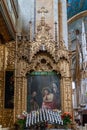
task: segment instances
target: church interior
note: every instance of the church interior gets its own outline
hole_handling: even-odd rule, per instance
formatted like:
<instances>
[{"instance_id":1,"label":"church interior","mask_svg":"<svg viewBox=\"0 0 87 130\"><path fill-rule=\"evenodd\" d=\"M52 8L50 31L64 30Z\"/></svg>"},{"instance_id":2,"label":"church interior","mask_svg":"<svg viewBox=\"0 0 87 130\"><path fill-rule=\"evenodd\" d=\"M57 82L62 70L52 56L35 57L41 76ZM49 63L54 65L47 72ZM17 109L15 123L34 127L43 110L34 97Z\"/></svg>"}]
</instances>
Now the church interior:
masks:
<instances>
[{"instance_id":1,"label":"church interior","mask_svg":"<svg viewBox=\"0 0 87 130\"><path fill-rule=\"evenodd\" d=\"M87 130L87 0L24 0L0 0L0 130L24 130L22 129L31 130L50 130L65 129L64 123L68 124L70 130ZM68 113L70 118L66 123L64 120L64 116L60 116L65 113ZM20 124L26 125L24 128L20 128ZM20 115L20 121L22 122L17 122ZM25 121L24 115L26 115L26 119ZM40 129L40 122L42 124ZM49 126L46 128L42 126ZM39 125L37 126L37 121Z\"/></svg>"}]
</instances>

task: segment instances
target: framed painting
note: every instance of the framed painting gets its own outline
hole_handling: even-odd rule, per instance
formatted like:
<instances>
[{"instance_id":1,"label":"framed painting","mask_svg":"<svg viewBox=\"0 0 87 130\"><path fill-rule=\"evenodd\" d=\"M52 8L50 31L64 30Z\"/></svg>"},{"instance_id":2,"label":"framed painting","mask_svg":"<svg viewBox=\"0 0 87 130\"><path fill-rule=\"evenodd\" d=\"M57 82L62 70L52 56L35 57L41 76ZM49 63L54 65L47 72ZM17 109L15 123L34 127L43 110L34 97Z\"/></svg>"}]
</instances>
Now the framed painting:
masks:
<instances>
[{"instance_id":1,"label":"framed painting","mask_svg":"<svg viewBox=\"0 0 87 130\"><path fill-rule=\"evenodd\" d=\"M33 73L29 73L27 77L28 85L27 90L28 88L27 103L27 110L28 112L39 109L40 108L58 109L61 109L61 104L60 89L60 78L61 78L60 74L58 74L55 72L31 72Z\"/></svg>"},{"instance_id":2,"label":"framed painting","mask_svg":"<svg viewBox=\"0 0 87 130\"><path fill-rule=\"evenodd\" d=\"M14 71L6 71L5 74L5 101L4 105L5 103L5 108L9 108L10 109L14 108Z\"/></svg>"}]
</instances>

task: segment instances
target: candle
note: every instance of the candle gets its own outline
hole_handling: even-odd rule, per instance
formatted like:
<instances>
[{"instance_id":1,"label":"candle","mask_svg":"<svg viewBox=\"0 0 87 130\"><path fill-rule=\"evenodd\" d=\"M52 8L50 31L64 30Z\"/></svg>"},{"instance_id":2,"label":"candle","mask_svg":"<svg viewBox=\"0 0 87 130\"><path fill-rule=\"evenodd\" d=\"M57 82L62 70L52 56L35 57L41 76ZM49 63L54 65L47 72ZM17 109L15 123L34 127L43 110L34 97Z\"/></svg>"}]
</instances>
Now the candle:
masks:
<instances>
[{"instance_id":1,"label":"candle","mask_svg":"<svg viewBox=\"0 0 87 130\"><path fill-rule=\"evenodd\" d=\"M43 117L44 122L45 120L45 113L44 109L42 109Z\"/></svg>"},{"instance_id":2,"label":"candle","mask_svg":"<svg viewBox=\"0 0 87 130\"><path fill-rule=\"evenodd\" d=\"M31 124L31 114L30 113L28 118L29 120L29 127Z\"/></svg>"},{"instance_id":3,"label":"candle","mask_svg":"<svg viewBox=\"0 0 87 130\"><path fill-rule=\"evenodd\" d=\"M40 121L42 122L43 121L42 116L42 112L40 108Z\"/></svg>"},{"instance_id":4,"label":"candle","mask_svg":"<svg viewBox=\"0 0 87 130\"><path fill-rule=\"evenodd\" d=\"M39 112L37 110L37 122L41 121L39 119Z\"/></svg>"},{"instance_id":5,"label":"candle","mask_svg":"<svg viewBox=\"0 0 87 130\"><path fill-rule=\"evenodd\" d=\"M26 127L28 127L28 114L27 116L26 123Z\"/></svg>"},{"instance_id":6,"label":"candle","mask_svg":"<svg viewBox=\"0 0 87 130\"><path fill-rule=\"evenodd\" d=\"M32 113L31 120L31 121L32 126L34 122L33 121L33 115Z\"/></svg>"},{"instance_id":7,"label":"candle","mask_svg":"<svg viewBox=\"0 0 87 130\"><path fill-rule=\"evenodd\" d=\"M49 110L48 115L49 113L49 120L51 123L51 114Z\"/></svg>"},{"instance_id":8,"label":"candle","mask_svg":"<svg viewBox=\"0 0 87 130\"><path fill-rule=\"evenodd\" d=\"M54 124L54 112L52 112L52 121Z\"/></svg>"},{"instance_id":9,"label":"candle","mask_svg":"<svg viewBox=\"0 0 87 130\"><path fill-rule=\"evenodd\" d=\"M45 110L46 114L46 120L48 121L49 120L48 117L48 110L47 109Z\"/></svg>"},{"instance_id":10,"label":"candle","mask_svg":"<svg viewBox=\"0 0 87 130\"><path fill-rule=\"evenodd\" d=\"M36 125L36 111L34 114L35 123Z\"/></svg>"}]
</instances>

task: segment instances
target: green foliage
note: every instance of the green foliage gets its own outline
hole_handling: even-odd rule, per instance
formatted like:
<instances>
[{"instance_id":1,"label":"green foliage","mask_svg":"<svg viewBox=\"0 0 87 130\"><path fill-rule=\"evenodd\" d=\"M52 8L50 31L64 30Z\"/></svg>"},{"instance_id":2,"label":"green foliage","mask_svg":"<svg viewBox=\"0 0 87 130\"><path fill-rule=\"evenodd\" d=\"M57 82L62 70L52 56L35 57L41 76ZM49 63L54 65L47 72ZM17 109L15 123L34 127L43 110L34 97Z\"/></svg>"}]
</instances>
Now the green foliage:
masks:
<instances>
[{"instance_id":1,"label":"green foliage","mask_svg":"<svg viewBox=\"0 0 87 130\"><path fill-rule=\"evenodd\" d=\"M68 125L71 124L72 120L71 121L72 117L71 114L69 112L65 112L63 115L62 113L63 125L67 128Z\"/></svg>"},{"instance_id":2,"label":"green foliage","mask_svg":"<svg viewBox=\"0 0 87 130\"><path fill-rule=\"evenodd\" d=\"M17 120L16 123L18 126L20 130L24 130L24 129L26 125L26 119L27 113L24 111L22 114L17 116Z\"/></svg>"}]
</instances>

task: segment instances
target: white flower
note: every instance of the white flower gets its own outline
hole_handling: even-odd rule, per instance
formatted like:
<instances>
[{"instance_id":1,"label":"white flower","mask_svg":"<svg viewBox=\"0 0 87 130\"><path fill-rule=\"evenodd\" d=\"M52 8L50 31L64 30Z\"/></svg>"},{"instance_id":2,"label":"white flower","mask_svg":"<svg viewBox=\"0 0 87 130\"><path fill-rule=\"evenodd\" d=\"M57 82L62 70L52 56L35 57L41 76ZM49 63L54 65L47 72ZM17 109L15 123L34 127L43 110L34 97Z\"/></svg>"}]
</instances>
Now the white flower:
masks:
<instances>
[{"instance_id":1,"label":"white flower","mask_svg":"<svg viewBox=\"0 0 87 130\"><path fill-rule=\"evenodd\" d=\"M28 114L26 113L28 112L24 111L23 110L22 115L26 115L25 116Z\"/></svg>"},{"instance_id":2,"label":"white flower","mask_svg":"<svg viewBox=\"0 0 87 130\"><path fill-rule=\"evenodd\" d=\"M20 115L17 115L17 118L20 118Z\"/></svg>"}]
</instances>

